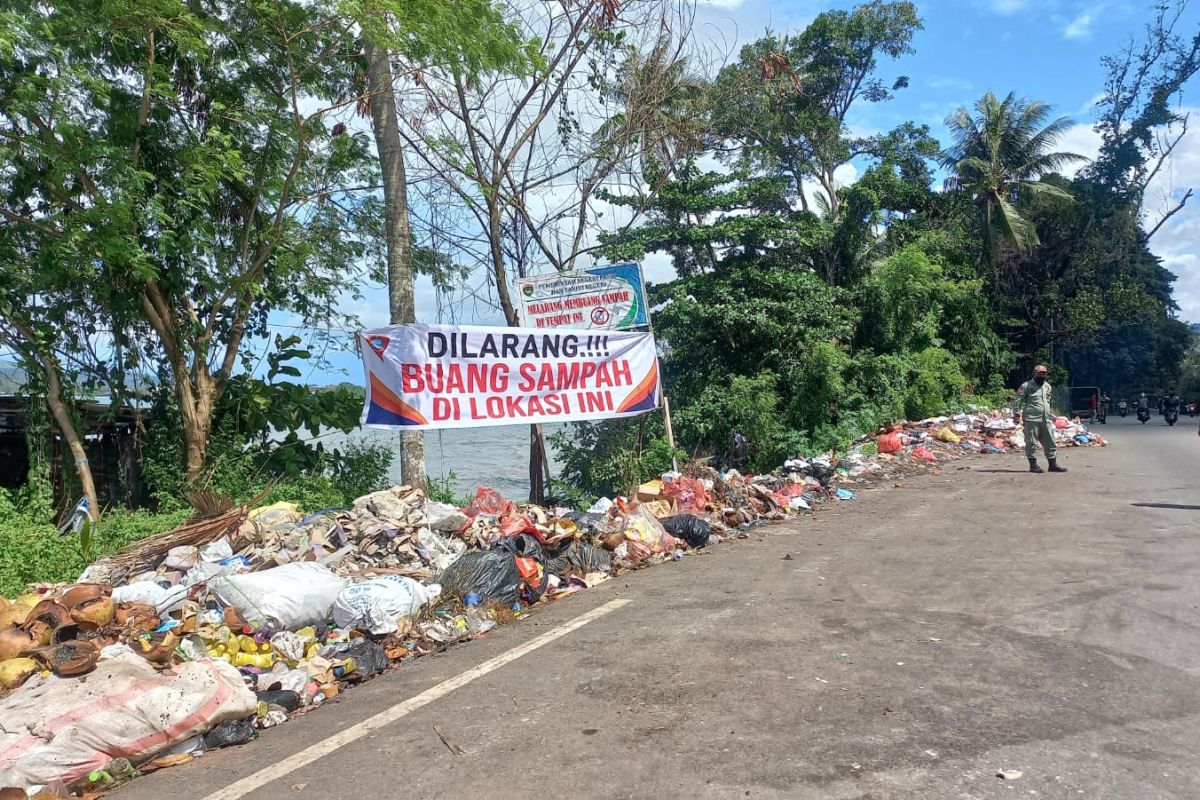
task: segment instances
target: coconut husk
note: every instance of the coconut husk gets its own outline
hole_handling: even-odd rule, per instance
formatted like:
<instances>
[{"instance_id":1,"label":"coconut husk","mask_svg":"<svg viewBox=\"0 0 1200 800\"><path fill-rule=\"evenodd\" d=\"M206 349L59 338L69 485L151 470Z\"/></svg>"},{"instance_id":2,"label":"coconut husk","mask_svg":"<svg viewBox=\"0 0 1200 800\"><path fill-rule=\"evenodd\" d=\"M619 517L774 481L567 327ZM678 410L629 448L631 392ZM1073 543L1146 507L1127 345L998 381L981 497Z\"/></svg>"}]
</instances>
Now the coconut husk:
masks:
<instances>
[{"instance_id":1,"label":"coconut husk","mask_svg":"<svg viewBox=\"0 0 1200 800\"><path fill-rule=\"evenodd\" d=\"M48 667L57 675L61 677L71 677L81 675L91 671L95 666L100 656L100 648L95 642L82 640L68 640L50 648L42 656Z\"/></svg>"},{"instance_id":2,"label":"coconut husk","mask_svg":"<svg viewBox=\"0 0 1200 800\"><path fill-rule=\"evenodd\" d=\"M36 605L27 616L24 623L27 627L35 622L42 623L52 630L71 621L70 609L53 599L47 599Z\"/></svg>"},{"instance_id":3,"label":"coconut husk","mask_svg":"<svg viewBox=\"0 0 1200 800\"><path fill-rule=\"evenodd\" d=\"M83 603L102 597L109 597L112 593L112 586L107 584L85 583L71 586L62 592L59 601L64 607L70 610Z\"/></svg>"}]
</instances>

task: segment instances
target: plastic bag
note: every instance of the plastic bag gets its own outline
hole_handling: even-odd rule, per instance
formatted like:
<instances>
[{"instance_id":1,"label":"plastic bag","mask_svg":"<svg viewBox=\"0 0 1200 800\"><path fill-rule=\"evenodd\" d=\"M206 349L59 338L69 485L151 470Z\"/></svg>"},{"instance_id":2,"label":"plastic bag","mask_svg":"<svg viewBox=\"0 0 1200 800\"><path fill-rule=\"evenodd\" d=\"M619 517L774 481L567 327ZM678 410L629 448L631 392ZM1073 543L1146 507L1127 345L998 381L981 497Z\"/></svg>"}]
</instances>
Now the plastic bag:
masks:
<instances>
[{"instance_id":1,"label":"plastic bag","mask_svg":"<svg viewBox=\"0 0 1200 800\"><path fill-rule=\"evenodd\" d=\"M662 524L666 531L676 538L681 539L694 549L706 546L711 535L711 527L708 522L696 516L688 514L674 516L661 520Z\"/></svg>"},{"instance_id":2,"label":"plastic bag","mask_svg":"<svg viewBox=\"0 0 1200 800\"><path fill-rule=\"evenodd\" d=\"M313 562L284 564L261 572L219 577L209 581L209 589L222 604L236 606L250 623L265 621L276 629L294 630L323 622L328 618L338 595L347 584L326 566Z\"/></svg>"},{"instance_id":3,"label":"plastic bag","mask_svg":"<svg viewBox=\"0 0 1200 800\"><path fill-rule=\"evenodd\" d=\"M482 514L498 517L504 516L512 511L515 507L513 503L505 499L497 490L485 487L478 487L475 497L465 511L467 517L474 517Z\"/></svg>"},{"instance_id":4,"label":"plastic bag","mask_svg":"<svg viewBox=\"0 0 1200 800\"><path fill-rule=\"evenodd\" d=\"M942 427L937 434L937 440L948 443L957 444L961 442L961 438L949 427Z\"/></svg>"},{"instance_id":5,"label":"plastic bag","mask_svg":"<svg viewBox=\"0 0 1200 800\"><path fill-rule=\"evenodd\" d=\"M297 506L293 503L287 502L278 502L271 505L258 508L248 513L248 519L256 524L259 531L265 534L279 534L295 528L302 519Z\"/></svg>"},{"instance_id":6,"label":"plastic bag","mask_svg":"<svg viewBox=\"0 0 1200 800\"><path fill-rule=\"evenodd\" d=\"M260 702L278 706L290 714L295 711L301 706L301 699L299 693L287 690L270 690L256 692L256 699Z\"/></svg>"},{"instance_id":7,"label":"plastic bag","mask_svg":"<svg viewBox=\"0 0 1200 800\"><path fill-rule=\"evenodd\" d=\"M882 454L892 454L900 452L903 447L901 435L899 432L890 432L879 437L878 444L878 452Z\"/></svg>"},{"instance_id":8,"label":"plastic bag","mask_svg":"<svg viewBox=\"0 0 1200 800\"><path fill-rule=\"evenodd\" d=\"M552 574L563 575L572 572L582 575L594 572L608 572L612 567L612 558L610 553L602 548L593 546L582 542L571 542L559 555L546 563L546 570Z\"/></svg>"},{"instance_id":9,"label":"plastic bag","mask_svg":"<svg viewBox=\"0 0 1200 800\"><path fill-rule=\"evenodd\" d=\"M676 509L681 512L704 512L710 499L703 484L697 479L689 477L680 477L664 482L663 495L668 498L674 498L676 502Z\"/></svg>"},{"instance_id":10,"label":"plastic bag","mask_svg":"<svg viewBox=\"0 0 1200 800\"><path fill-rule=\"evenodd\" d=\"M447 533L454 533L460 530L468 524L469 519L463 512L448 504L428 500L424 508L426 523L431 530Z\"/></svg>"},{"instance_id":11,"label":"plastic bag","mask_svg":"<svg viewBox=\"0 0 1200 800\"><path fill-rule=\"evenodd\" d=\"M468 594L478 594L483 600L494 600L510 604L518 601L520 594L521 577L518 573L512 553L499 549L485 551L469 552L460 558L436 579L446 595L464 597Z\"/></svg>"},{"instance_id":12,"label":"plastic bag","mask_svg":"<svg viewBox=\"0 0 1200 800\"><path fill-rule=\"evenodd\" d=\"M542 535L537 530L532 521L528 516L514 512L500 520L498 536L503 537L512 537L528 533L539 537Z\"/></svg>"},{"instance_id":13,"label":"plastic bag","mask_svg":"<svg viewBox=\"0 0 1200 800\"><path fill-rule=\"evenodd\" d=\"M355 672L365 677L371 677L385 670L390 663L386 652L380 645L365 639L359 639L346 650L338 653L338 657L355 659Z\"/></svg>"},{"instance_id":14,"label":"plastic bag","mask_svg":"<svg viewBox=\"0 0 1200 800\"><path fill-rule=\"evenodd\" d=\"M165 588L156 583L149 581L140 581L122 586L114 587L112 594L113 603L132 603L144 605L153 605L160 615L181 607L187 598L188 590L186 586L177 586L170 588Z\"/></svg>"},{"instance_id":15,"label":"plastic bag","mask_svg":"<svg viewBox=\"0 0 1200 800\"><path fill-rule=\"evenodd\" d=\"M149 662L124 645L105 647L95 669L86 680L59 677L33 678L0 701L0 786L28 787L72 783L120 756L137 763L230 719L242 719L254 713L257 701L234 666L215 660L177 664L168 671L158 672Z\"/></svg>"},{"instance_id":16,"label":"plastic bag","mask_svg":"<svg viewBox=\"0 0 1200 800\"><path fill-rule=\"evenodd\" d=\"M912 452L913 456L931 463L937 460L932 452L922 445L915 448Z\"/></svg>"},{"instance_id":17,"label":"plastic bag","mask_svg":"<svg viewBox=\"0 0 1200 800\"><path fill-rule=\"evenodd\" d=\"M444 570L456 561L467 549L466 543L457 538L446 538L427 528L421 528L416 535L419 554L436 570Z\"/></svg>"},{"instance_id":18,"label":"plastic bag","mask_svg":"<svg viewBox=\"0 0 1200 800\"><path fill-rule=\"evenodd\" d=\"M252 715L247 718L226 720L215 727L202 738L206 749L213 749L244 744L255 738L254 716Z\"/></svg>"},{"instance_id":19,"label":"plastic bag","mask_svg":"<svg viewBox=\"0 0 1200 800\"><path fill-rule=\"evenodd\" d=\"M669 552L678 546L678 542L669 534L660 521L656 518L641 504L634 504L626 515L624 534L626 540L644 545L653 553Z\"/></svg>"},{"instance_id":20,"label":"plastic bag","mask_svg":"<svg viewBox=\"0 0 1200 800\"><path fill-rule=\"evenodd\" d=\"M533 558L525 557L514 557L514 564L521 579L520 594L523 601L529 604L535 604L549 587L549 580L541 563Z\"/></svg>"},{"instance_id":21,"label":"plastic bag","mask_svg":"<svg viewBox=\"0 0 1200 800\"><path fill-rule=\"evenodd\" d=\"M436 584L426 586L413 579L397 575L387 575L347 586L337 594L332 610L335 625L342 628L364 628L377 636L398 631L397 619L415 614L431 600L441 595L441 587Z\"/></svg>"},{"instance_id":22,"label":"plastic bag","mask_svg":"<svg viewBox=\"0 0 1200 800\"><path fill-rule=\"evenodd\" d=\"M540 542L530 534L522 533L517 535L499 539L491 549L507 551L516 556L532 558L540 562L546 561L544 550Z\"/></svg>"}]
</instances>

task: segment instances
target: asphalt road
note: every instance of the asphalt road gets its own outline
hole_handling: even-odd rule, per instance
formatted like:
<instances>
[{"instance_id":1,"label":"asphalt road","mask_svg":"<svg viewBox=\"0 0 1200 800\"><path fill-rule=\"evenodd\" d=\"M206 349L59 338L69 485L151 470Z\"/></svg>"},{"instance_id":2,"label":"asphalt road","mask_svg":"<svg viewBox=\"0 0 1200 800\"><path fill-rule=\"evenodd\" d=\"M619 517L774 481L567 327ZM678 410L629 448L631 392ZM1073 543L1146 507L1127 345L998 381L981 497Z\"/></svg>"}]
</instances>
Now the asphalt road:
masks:
<instances>
[{"instance_id":1,"label":"asphalt road","mask_svg":"<svg viewBox=\"0 0 1200 800\"><path fill-rule=\"evenodd\" d=\"M1170 429L1157 417L1146 427L1114 415L1100 430L1112 438L1111 448L1063 451L1067 475L1029 475L1020 456L979 457L956 463L942 472L871 491L816 518L762 529L754 538L615 580L475 642L400 668L250 743L139 780L115 793L118 800L206 800L248 798L613 798L966 799L1019 797L1142 800L1200 797L1200 493L1195 420ZM381 712L391 721L368 733L355 725ZM529 652L513 650L556 632L562 636ZM460 686L421 694L460 675Z\"/></svg>"}]
</instances>

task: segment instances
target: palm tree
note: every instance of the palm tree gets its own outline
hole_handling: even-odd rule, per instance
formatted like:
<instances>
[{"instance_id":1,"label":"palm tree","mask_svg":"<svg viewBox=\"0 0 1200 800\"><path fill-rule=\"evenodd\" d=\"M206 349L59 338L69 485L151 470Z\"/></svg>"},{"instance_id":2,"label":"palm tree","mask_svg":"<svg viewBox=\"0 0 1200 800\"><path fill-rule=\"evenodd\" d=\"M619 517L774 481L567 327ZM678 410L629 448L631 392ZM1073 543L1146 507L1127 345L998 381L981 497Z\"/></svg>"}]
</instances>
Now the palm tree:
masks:
<instances>
[{"instance_id":1,"label":"palm tree","mask_svg":"<svg viewBox=\"0 0 1200 800\"><path fill-rule=\"evenodd\" d=\"M681 43L664 34L649 51L632 49L619 68L616 80L609 90L610 97L619 104L620 110L604 123L595 136L606 145L605 152L611 155L624 152L636 162L644 174L652 161L656 163L670 179L679 177L678 168L698 151L705 135L703 79L691 69L686 56L681 53Z\"/></svg>"},{"instance_id":2,"label":"palm tree","mask_svg":"<svg viewBox=\"0 0 1200 800\"><path fill-rule=\"evenodd\" d=\"M1071 125L1069 118L1061 117L1048 122L1052 108L1043 102L1016 97L1011 91L1002 101L989 90L974 106L974 114L961 107L945 119L954 143L943 155L943 166L955 170L962 189L971 192L980 211L986 258L992 264L1000 242L1005 240L1022 253L1028 253L1040 243L1033 223L1017 212L1018 201L1036 196L1047 196L1070 200L1071 195L1058 187L1042 182L1041 177L1084 158L1075 154L1050 150Z\"/></svg>"}]
</instances>

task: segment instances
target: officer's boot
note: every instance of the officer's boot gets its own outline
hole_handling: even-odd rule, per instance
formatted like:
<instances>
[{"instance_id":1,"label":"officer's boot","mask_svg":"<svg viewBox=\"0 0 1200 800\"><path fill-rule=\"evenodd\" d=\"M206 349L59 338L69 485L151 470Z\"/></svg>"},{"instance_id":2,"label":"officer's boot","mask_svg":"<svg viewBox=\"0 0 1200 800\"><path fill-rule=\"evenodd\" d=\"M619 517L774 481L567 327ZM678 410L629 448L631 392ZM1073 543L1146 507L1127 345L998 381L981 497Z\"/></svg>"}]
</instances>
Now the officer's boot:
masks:
<instances>
[{"instance_id":1,"label":"officer's boot","mask_svg":"<svg viewBox=\"0 0 1200 800\"><path fill-rule=\"evenodd\" d=\"M1030 467L1029 471L1032 473L1040 474L1044 472L1044 471L1039 465L1036 458L1029 458L1029 463Z\"/></svg>"},{"instance_id":2,"label":"officer's boot","mask_svg":"<svg viewBox=\"0 0 1200 800\"><path fill-rule=\"evenodd\" d=\"M1052 458L1054 459L1049 459L1049 471L1053 473L1064 473L1069 472L1067 468L1059 466L1056 458Z\"/></svg>"}]
</instances>

